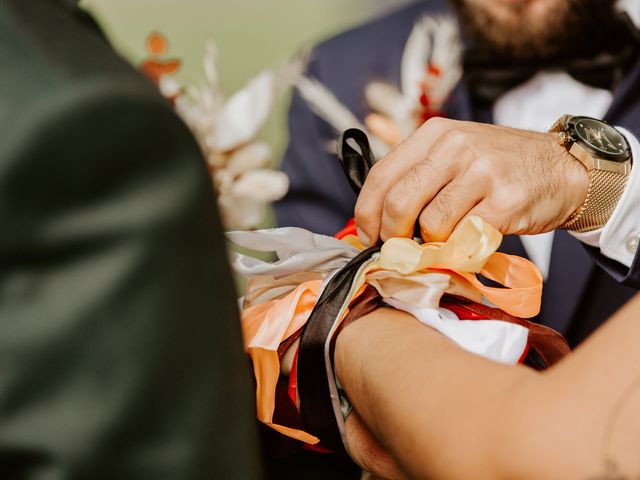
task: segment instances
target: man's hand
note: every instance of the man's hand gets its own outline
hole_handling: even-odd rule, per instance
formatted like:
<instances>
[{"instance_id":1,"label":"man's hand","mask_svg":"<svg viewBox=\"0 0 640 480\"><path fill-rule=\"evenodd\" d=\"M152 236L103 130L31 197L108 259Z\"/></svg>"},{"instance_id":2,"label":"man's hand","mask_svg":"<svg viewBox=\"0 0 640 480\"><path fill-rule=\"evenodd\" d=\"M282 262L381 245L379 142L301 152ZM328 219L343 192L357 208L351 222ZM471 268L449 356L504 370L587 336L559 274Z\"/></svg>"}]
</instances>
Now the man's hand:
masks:
<instances>
[{"instance_id":1,"label":"man's hand","mask_svg":"<svg viewBox=\"0 0 640 480\"><path fill-rule=\"evenodd\" d=\"M583 203L587 195L589 180L586 169L558 143L556 134L533 132L492 125L433 118L374 166L366 181L356 204L355 217L362 243L370 245L381 239L412 236L416 220L419 220L423 239L427 241L445 241L460 220L470 214L479 215L505 234L534 234L552 230L563 224Z\"/></svg>"},{"instance_id":2,"label":"man's hand","mask_svg":"<svg viewBox=\"0 0 640 480\"><path fill-rule=\"evenodd\" d=\"M402 480L406 478L398 465L373 436L354 410L349 415L346 420L346 431L349 454L354 462L364 470L370 474L369 479Z\"/></svg>"}]
</instances>

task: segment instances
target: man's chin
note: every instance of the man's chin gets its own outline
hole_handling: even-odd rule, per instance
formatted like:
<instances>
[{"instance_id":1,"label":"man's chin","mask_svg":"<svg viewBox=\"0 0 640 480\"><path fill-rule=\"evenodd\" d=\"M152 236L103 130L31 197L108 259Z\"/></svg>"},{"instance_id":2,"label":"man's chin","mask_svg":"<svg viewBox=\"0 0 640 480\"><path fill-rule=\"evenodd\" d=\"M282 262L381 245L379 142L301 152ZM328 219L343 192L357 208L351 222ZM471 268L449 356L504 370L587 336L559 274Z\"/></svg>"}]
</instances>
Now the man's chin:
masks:
<instances>
[{"instance_id":1,"label":"man's chin","mask_svg":"<svg viewBox=\"0 0 640 480\"><path fill-rule=\"evenodd\" d=\"M464 29L483 46L504 56L526 59L531 58L541 58L564 53L561 49L574 50L579 44L579 40L584 38L586 32L600 28L598 24L607 13L612 17L614 12L613 1L601 0L449 0L459 14Z\"/></svg>"}]
</instances>

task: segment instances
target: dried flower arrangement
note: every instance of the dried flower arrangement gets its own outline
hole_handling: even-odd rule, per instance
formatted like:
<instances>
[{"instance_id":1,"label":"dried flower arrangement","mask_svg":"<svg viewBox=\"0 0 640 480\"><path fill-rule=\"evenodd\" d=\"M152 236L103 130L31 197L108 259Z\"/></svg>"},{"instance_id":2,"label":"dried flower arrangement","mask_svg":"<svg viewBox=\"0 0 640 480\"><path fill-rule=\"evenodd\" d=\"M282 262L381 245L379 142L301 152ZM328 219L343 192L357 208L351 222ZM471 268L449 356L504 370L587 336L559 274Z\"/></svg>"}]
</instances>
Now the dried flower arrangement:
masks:
<instances>
[{"instance_id":1,"label":"dried flower arrangement","mask_svg":"<svg viewBox=\"0 0 640 480\"><path fill-rule=\"evenodd\" d=\"M163 62L154 56L144 62L145 70L160 73L154 79L158 84L163 95L173 102L177 112L193 132L204 154L214 185L223 222L226 229L251 229L256 227L264 220L267 204L283 197L287 191L289 182L286 175L271 168L271 146L257 138L273 107L274 101L278 95L286 90L302 72L305 62L301 56L279 70L265 70L248 82L246 86L227 98L223 92L220 83L217 48L213 42L208 42L203 61L206 83L187 85L179 84L171 74L164 74ZM157 51L166 52L168 48L159 48L158 33L148 38L148 45L153 45L152 55Z\"/></svg>"}]
</instances>

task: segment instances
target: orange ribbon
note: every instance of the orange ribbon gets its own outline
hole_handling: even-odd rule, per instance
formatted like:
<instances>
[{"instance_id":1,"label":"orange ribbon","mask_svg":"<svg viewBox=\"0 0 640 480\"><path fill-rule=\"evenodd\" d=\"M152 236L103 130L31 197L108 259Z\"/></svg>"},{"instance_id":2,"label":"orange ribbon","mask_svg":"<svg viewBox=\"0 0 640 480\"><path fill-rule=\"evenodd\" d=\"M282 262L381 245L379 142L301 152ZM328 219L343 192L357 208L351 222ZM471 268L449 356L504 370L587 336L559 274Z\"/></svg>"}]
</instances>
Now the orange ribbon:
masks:
<instances>
[{"instance_id":1,"label":"orange ribbon","mask_svg":"<svg viewBox=\"0 0 640 480\"><path fill-rule=\"evenodd\" d=\"M280 344L305 324L316 303L319 293L321 281L314 280L303 283L284 298L269 301L255 306L243 311L241 317L245 348L251 357L256 381L256 394L257 416L258 420L288 436L307 443L314 444L318 443L318 438L300 430L273 423L273 415L275 407L275 396L277 380L280 374L280 364L277 351Z\"/></svg>"}]
</instances>

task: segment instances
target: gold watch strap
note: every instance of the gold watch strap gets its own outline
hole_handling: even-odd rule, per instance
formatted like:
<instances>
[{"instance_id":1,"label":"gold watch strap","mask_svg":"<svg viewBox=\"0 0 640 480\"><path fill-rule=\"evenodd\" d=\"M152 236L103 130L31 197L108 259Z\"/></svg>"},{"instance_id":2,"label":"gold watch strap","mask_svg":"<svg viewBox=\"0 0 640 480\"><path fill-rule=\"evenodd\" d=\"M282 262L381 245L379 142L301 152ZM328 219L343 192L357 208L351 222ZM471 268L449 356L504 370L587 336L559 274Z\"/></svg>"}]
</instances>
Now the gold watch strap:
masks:
<instances>
[{"instance_id":1,"label":"gold watch strap","mask_svg":"<svg viewBox=\"0 0 640 480\"><path fill-rule=\"evenodd\" d=\"M588 192L584 203L560 228L578 232L584 232L594 230L602 227L607 223L624 192L628 179L628 175L602 170L595 169L590 171L590 183Z\"/></svg>"}]
</instances>

